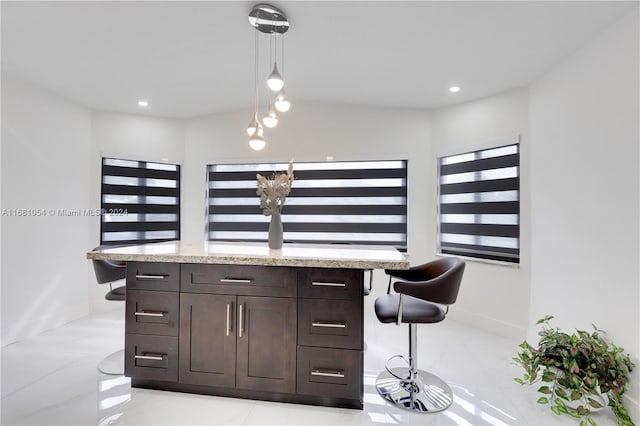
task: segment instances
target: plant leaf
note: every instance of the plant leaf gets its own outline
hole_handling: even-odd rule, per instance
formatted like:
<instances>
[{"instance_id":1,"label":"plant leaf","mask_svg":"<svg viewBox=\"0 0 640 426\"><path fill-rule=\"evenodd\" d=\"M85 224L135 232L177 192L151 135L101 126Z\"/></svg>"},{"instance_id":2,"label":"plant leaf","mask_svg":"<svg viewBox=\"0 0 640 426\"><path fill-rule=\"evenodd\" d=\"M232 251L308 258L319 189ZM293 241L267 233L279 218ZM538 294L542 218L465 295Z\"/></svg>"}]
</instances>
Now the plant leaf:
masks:
<instances>
[{"instance_id":1,"label":"plant leaf","mask_svg":"<svg viewBox=\"0 0 640 426\"><path fill-rule=\"evenodd\" d=\"M567 400L568 398L568 396L566 390L560 387L556 387L554 390L556 395L563 399ZM557 400L557 402L562 402L559 400Z\"/></svg>"},{"instance_id":2,"label":"plant leaf","mask_svg":"<svg viewBox=\"0 0 640 426\"><path fill-rule=\"evenodd\" d=\"M556 379L556 374L553 372L549 370L545 370L542 376L542 381L545 382L550 382Z\"/></svg>"},{"instance_id":3,"label":"plant leaf","mask_svg":"<svg viewBox=\"0 0 640 426\"><path fill-rule=\"evenodd\" d=\"M556 399L555 401L557 405L560 412L565 413L565 414L568 413L568 410L566 406L562 400L560 399Z\"/></svg>"},{"instance_id":4,"label":"plant leaf","mask_svg":"<svg viewBox=\"0 0 640 426\"><path fill-rule=\"evenodd\" d=\"M544 394L551 394L552 392L549 386L544 385L544 386L539 387L537 391Z\"/></svg>"},{"instance_id":5,"label":"plant leaf","mask_svg":"<svg viewBox=\"0 0 640 426\"><path fill-rule=\"evenodd\" d=\"M592 398L588 397L587 399L590 406L594 408L603 408L603 405L599 402Z\"/></svg>"},{"instance_id":6,"label":"plant leaf","mask_svg":"<svg viewBox=\"0 0 640 426\"><path fill-rule=\"evenodd\" d=\"M548 398L544 397L540 397L539 399L538 397L537 403L541 404L545 404L549 403L549 402Z\"/></svg>"}]
</instances>

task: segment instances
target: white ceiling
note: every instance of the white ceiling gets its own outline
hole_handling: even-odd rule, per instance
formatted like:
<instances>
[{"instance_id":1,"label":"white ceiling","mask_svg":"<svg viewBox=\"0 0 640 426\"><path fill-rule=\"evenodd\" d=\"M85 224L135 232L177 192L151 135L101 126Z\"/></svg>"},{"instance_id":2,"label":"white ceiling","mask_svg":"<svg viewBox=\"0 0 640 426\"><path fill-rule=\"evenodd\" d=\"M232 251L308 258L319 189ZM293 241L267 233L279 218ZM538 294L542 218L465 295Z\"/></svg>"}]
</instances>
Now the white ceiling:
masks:
<instances>
[{"instance_id":1,"label":"white ceiling","mask_svg":"<svg viewBox=\"0 0 640 426\"><path fill-rule=\"evenodd\" d=\"M285 86L295 108L295 100L338 102L412 108L431 108L474 99L530 83L628 11L639 2L565 2L539 1L535 2L335 1L272 1L286 13L292 25L285 37ZM245 1L67 2L2 2L2 69L90 108L171 117L191 117L253 106L253 79L254 31L246 18L254 3ZM267 76L268 35L262 37L263 77ZM143 112L135 103L140 98L148 99L151 105ZM455 83L463 88L456 96L447 91Z\"/></svg>"}]
</instances>

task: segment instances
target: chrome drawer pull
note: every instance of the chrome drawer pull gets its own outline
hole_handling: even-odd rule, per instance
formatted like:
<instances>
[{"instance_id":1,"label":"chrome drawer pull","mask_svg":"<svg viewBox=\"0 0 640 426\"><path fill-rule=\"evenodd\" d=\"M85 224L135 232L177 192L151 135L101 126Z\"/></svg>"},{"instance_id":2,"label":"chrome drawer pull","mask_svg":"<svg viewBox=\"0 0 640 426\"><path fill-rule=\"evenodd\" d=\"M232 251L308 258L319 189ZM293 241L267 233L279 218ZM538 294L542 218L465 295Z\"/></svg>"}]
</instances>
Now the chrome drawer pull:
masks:
<instances>
[{"instance_id":1,"label":"chrome drawer pull","mask_svg":"<svg viewBox=\"0 0 640 426\"><path fill-rule=\"evenodd\" d=\"M138 279L153 279L160 280L165 278L169 275L158 275L140 274L136 274L135 278Z\"/></svg>"},{"instance_id":2,"label":"chrome drawer pull","mask_svg":"<svg viewBox=\"0 0 640 426\"><path fill-rule=\"evenodd\" d=\"M239 320L238 333L238 337L242 338L243 324L243 304L240 304L239 307Z\"/></svg>"},{"instance_id":3,"label":"chrome drawer pull","mask_svg":"<svg viewBox=\"0 0 640 426\"><path fill-rule=\"evenodd\" d=\"M345 376L343 372L341 371L331 371L313 370L311 373L312 376L332 377L337 378L344 378Z\"/></svg>"},{"instance_id":4,"label":"chrome drawer pull","mask_svg":"<svg viewBox=\"0 0 640 426\"><path fill-rule=\"evenodd\" d=\"M311 323L312 327L335 328L346 328L346 324L345 323L335 322L321 322L317 321L319 322L315 322Z\"/></svg>"},{"instance_id":5,"label":"chrome drawer pull","mask_svg":"<svg viewBox=\"0 0 640 426\"><path fill-rule=\"evenodd\" d=\"M241 278L224 278L220 279L220 282L227 283L250 283L254 280L253 279Z\"/></svg>"},{"instance_id":6,"label":"chrome drawer pull","mask_svg":"<svg viewBox=\"0 0 640 426\"><path fill-rule=\"evenodd\" d=\"M165 316L166 312L160 311L139 311L141 312L136 311L135 314L137 316L156 317L161 317Z\"/></svg>"},{"instance_id":7,"label":"chrome drawer pull","mask_svg":"<svg viewBox=\"0 0 640 426\"><path fill-rule=\"evenodd\" d=\"M311 285L314 286L318 286L337 287L344 287L347 285L344 283L324 282L312 282Z\"/></svg>"},{"instance_id":8,"label":"chrome drawer pull","mask_svg":"<svg viewBox=\"0 0 640 426\"><path fill-rule=\"evenodd\" d=\"M150 355L134 355L134 358L137 359L149 360L162 361L164 358L164 354L154 354Z\"/></svg>"},{"instance_id":9,"label":"chrome drawer pull","mask_svg":"<svg viewBox=\"0 0 640 426\"><path fill-rule=\"evenodd\" d=\"M226 305L226 336L228 337L230 333L230 305L228 302Z\"/></svg>"}]
</instances>

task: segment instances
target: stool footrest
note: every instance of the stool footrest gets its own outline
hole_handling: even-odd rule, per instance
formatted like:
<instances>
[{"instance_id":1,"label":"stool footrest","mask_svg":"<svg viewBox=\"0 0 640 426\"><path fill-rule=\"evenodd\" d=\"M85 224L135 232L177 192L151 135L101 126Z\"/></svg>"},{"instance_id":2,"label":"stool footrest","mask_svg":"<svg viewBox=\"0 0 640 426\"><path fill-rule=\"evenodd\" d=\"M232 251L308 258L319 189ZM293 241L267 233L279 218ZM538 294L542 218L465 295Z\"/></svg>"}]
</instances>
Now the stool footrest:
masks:
<instances>
[{"instance_id":1,"label":"stool footrest","mask_svg":"<svg viewBox=\"0 0 640 426\"><path fill-rule=\"evenodd\" d=\"M389 358L385 364L385 368L388 373L399 380L411 380L411 366L409 361L402 355L395 355ZM402 359L407 365L407 372L406 376L397 375L397 372L404 368L393 368L389 367L389 363L396 358ZM396 372L392 371L396 369Z\"/></svg>"}]
</instances>

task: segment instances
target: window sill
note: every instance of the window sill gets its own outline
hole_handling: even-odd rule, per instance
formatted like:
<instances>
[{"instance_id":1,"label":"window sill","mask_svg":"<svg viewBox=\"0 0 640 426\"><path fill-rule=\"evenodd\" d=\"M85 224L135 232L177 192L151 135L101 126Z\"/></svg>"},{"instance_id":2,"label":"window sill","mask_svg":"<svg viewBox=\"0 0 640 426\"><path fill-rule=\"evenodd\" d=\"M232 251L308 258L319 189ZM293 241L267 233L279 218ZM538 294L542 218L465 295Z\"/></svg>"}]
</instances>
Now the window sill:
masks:
<instances>
[{"instance_id":1,"label":"window sill","mask_svg":"<svg viewBox=\"0 0 640 426\"><path fill-rule=\"evenodd\" d=\"M513 263L501 261L465 256L459 255L455 255L440 253L436 253L436 257L457 257L469 262L481 263L488 264L510 268L515 269L520 269L521 265L518 263Z\"/></svg>"}]
</instances>

